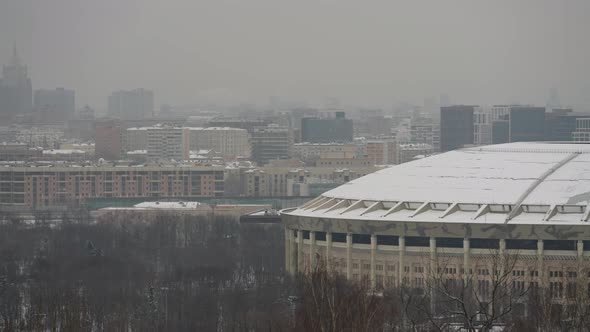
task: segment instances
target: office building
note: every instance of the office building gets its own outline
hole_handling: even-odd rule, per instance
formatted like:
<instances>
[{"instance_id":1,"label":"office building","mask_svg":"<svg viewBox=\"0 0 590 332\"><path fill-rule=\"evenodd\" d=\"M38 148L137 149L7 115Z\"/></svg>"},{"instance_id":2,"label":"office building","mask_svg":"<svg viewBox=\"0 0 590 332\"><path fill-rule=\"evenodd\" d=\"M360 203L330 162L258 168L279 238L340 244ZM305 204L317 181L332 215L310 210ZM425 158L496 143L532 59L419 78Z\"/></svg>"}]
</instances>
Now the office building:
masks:
<instances>
[{"instance_id":1,"label":"office building","mask_svg":"<svg viewBox=\"0 0 590 332\"><path fill-rule=\"evenodd\" d=\"M345 119L345 112L335 112L334 118L303 118L301 128L301 142L319 143L342 142L353 142L353 123L351 119Z\"/></svg>"},{"instance_id":2,"label":"office building","mask_svg":"<svg viewBox=\"0 0 590 332\"><path fill-rule=\"evenodd\" d=\"M140 120L154 117L154 95L152 91L141 88L140 89L130 90L122 90L113 92L108 99L108 108L109 116L125 120Z\"/></svg>"},{"instance_id":3,"label":"office building","mask_svg":"<svg viewBox=\"0 0 590 332\"><path fill-rule=\"evenodd\" d=\"M474 144L474 112L475 106L459 105L455 106L441 107L440 126L440 148L442 152L454 150L465 146Z\"/></svg>"},{"instance_id":4,"label":"office building","mask_svg":"<svg viewBox=\"0 0 590 332\"><path fill-rule=\"evenodd\" d=\"M275 125L271 125L261 128L255 128L251 134L252 159L260 165L267 164L269 161L279 159L287 159L291 158L291 151L293 143L293 138L291 130L286 127L282 127Z\"/></svg>"},{"instance_id":5,"label":"office building","mask_svg":"<svg viewBox=\"0 0 590 332\"><path fill-rule=\"evenodd\" d=\"M521 106L513 106L510 108L509 123L509 142L518 142L543 141L545 138L545 107Z\"/></svg>"}]
</instances>

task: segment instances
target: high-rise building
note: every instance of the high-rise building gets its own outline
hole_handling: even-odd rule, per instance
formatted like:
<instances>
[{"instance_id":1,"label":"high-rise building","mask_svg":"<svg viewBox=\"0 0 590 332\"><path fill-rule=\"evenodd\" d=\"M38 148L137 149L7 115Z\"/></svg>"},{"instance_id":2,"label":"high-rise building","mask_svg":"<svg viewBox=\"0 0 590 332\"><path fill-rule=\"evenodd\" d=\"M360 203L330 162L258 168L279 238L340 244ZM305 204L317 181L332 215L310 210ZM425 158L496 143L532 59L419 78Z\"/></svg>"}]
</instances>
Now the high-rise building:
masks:
<instances>
[{"instance_id":1,"label":"high-rise building","mask_svg":"<svg viewBox=\"0 0 590 332\"><path fill-rule=\"evenodd\" d=\"M5 120L9 120L13 119L17 116L32 111L32 85L27 72L27 66L22 64L15 45L13 49L12 58L8 65L3 65L3 75L0 81L0 119Z\"/></svg>"},{"instance_id":2,"label":"high-rise building","mask_svg":"<svg viewBox=\"0 0 590 332\"><path fill-rule=\"evenodd\" d=\"M465 146L474 144L474 112L475 106L461 105L457 105L455 106L441 107L440 130L440 150L444 152L457 149Z\"/></svg>"},{"instance_id":3,"label":"high-rise building","mask_svg":"<svg viewBox=\"0 0 590 332\"><path fill-rule=\"evenodd\" d=\"M95 154L96 158L102 158L108 160L115 160L120 159L122 150L122 127L120 121L113 119L101 119L94 122L95 134Z\"/></svg>"},{"instance_id":4,"label":"high-rise building","mask_svg":"<svg viewBox=\"0 0 590 332\"><path fill-rule=\"evenodd\" d=\"M265 164L272 160L281 159L289 159L291 156L291 150L293 143L292 131L286 127L282 127L275 125L270 125L266 127L254 129L251 135L252 155L254 161L261 165Z\"/></svg>"},{"instance_id":5,"label":"high-rise building","mask_svg":"<svg viewBox=\"0 0 590 332\"><path fill-rule=\"evenodd\" d=\"M129 90L131 91L124 90L116 91L111 94L108 99L108 111L110 116L116 117L125 120L135 120L149 118L153 117L154 113L154 95L152 91L140 88L141 89Z\"/></svg>"},{"instance_id":6,"label":"high-rise building","mask_svg":"<svg viewBox=\"0 0 590 332\"><path fill-rule=\"evenodd\" d=\"M36 90L34 94L34 104L36 111L42 114L42 118L45 120L44 123L64 123L69 119L73 118L75 111L75 93L73 90L69 90L62 88L58 88L54 90L42 89Z\"/></svg>"},{"instance_id":7,"label":"high-rise building","mask_svg":"<svg viewBox=\"0 0 590 332\"><path fill-rule=\"evenodd\" d=\"M351 119L345 119L345 112L335 112L335 116L332 118L302 118L301 135L301 142L319 143L342 142L353 142L353 123Z\"/></svg>"},{"instance_id":8,"label":"high-rise building","mask_svg":"<svg viewBox=\"0 0 590 332\"><path fill-rule=\"evenodd\" d=\"M509 127L509 142L543 141L545 137L545 107L521 106L513 106L510 108Z\"/></svg>"}]
</instances>

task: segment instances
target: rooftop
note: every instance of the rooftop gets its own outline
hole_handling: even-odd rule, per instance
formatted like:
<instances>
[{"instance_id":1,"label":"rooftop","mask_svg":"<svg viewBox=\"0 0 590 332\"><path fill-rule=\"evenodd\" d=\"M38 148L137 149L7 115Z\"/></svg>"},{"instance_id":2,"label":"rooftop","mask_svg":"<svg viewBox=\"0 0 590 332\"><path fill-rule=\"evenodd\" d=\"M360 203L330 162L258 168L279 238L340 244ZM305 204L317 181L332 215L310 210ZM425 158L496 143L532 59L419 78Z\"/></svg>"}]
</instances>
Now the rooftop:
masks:
<instances>
[{"instance_id":1,"label":"rooftop","mask_svg":"<svg viewBox=\"0 0 590 332\"><path fill-rule=\"evenodd\" d=\"M590 144L540 143L510 143L505 144L468 148L440 154L384 169L349 182L325 193L315 203L323 201L324 207L315 206L311 209L299 209L293 212L300 215L363 219L399 218L417 221L465 221L481 218L489 222L534 222L543 221L584 222L589 219L590 209L585 208L590 200ZM355 204L363 209L349 208ZM461 219L456 217L463 212Z\"/></svg>"}]
</instances>

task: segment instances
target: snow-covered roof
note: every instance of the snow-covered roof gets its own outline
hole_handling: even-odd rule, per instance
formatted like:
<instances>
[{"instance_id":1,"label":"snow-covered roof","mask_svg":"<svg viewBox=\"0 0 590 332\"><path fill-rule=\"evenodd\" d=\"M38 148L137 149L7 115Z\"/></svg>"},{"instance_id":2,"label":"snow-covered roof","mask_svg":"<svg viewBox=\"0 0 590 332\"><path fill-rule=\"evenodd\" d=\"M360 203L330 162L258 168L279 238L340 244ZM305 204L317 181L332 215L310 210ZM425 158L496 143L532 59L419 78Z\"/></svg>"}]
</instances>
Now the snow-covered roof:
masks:
<instances>
[{"instance_id":1,"label":"snow-covered roof","mask_svg":"<svg viewBox=\"0 0 590 332\"><path fill-rule=\"evenodd\" d=\"M544 221L585 222L589 219L590 209L586 208L590 198L590 144L532 143L514 143L467 148L436 155L381 170L349 182L325 193L312 204L290 212L297 215L363 219L409 219L416 221L452 221L461 213L467 213L468 217L463 216L456 221L464 221L481 217L489 221L519 223L517 222L533 223Z\"/></svg>"},{"instance_id":2,"label":"snow-covered roof","mask_svg":"<svg viewBox=\"0 0 590 332\"><path fill-rule=\"evenodd\" d=\"M180 201L176 202L163 202L157 201L155 202L144 202L134 205L134 208L158 209L190 209L198 207L202 205L202 203L193 201L189 202L184 202Z\"/></svg>"}]
</instances>

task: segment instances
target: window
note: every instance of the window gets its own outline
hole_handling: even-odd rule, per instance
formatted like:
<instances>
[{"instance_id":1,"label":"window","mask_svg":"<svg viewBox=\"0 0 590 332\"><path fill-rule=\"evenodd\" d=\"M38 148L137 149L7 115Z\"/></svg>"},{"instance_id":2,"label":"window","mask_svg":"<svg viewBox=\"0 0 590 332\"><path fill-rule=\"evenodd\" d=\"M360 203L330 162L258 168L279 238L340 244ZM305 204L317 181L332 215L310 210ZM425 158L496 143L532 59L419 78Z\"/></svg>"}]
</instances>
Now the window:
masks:
<instances>
[{"instance_id":1,"label":"window","mask_svg":"<svg viewBox=\"0 0 590 332\"><path fill-rule=\"evenodd\" d=\"M538 241L536 240L525 240L507 239L506 242L506 249L515 250L536 250Z\"/></svg>"},{"instance_id":2,"label":"window","mask_svg":"<svg viewBox=\"0 0 590 332\"><path fill-rule=\"evenodd\" d=\"M545 240L543 244L544 250L576 250L576 241L572 240Z\"/></svg>"},{"instance_id":3,"label":"window","mask_svg":"<svg viewBox=\"0 0 590 332\"><path fill-rule=\"evenodd\" d=\"M475 239L470 239L470 248L477 249L499 249L499 240L497 239L481 239L473 238Z\"/></svg>"},{"instance_id":4,"label":"window","mask_svg":"<svg viewBox=\"0 0 590 332\"><path fill-rule=\"evenodd\" d=\"M346 233L332 233L332 241L335 242L342 243L346 243L346 237L347 237Z\"/></svg>"},{"instance_id":5,"label":"window","mask_svg":"<svg viewBox=\"0 0 590 332\"><path fill-rule=\"evenodd\" d=\"M448 248L463 248L463 239L461 238L436 238L436 245L437 247Z\"/></svg>"},{"instance_id":6,"label":"window","mask_svg":"<svg viewBox=\"0 0 590 332\"><path fill-rule=\"evenodd\" d=\"M377 244L380 245L387 245L398 246L399 244L399 237L397 236L377 235Z\"/></svg>"},{"instance_id":7,"label":"window","mask_svg":"<svg viewBox=\"0 0 590 332\"><path fill-rule=\"evenodd\" d=\"M371 244L371 236L367 234L353 234L352 237L352 242L356 244Z\"/></svg>"},{"instance_id":8,"label":"window","mask_svg":"<svg viewBox=\"0 0 590 332\"><path fill-rule=\"evenodd\" d=\"M430 246L428 237L413 237L409 236L405 238L405 244L406 246L415 247L428 247Z\"/></svg>"}]
</instances>

